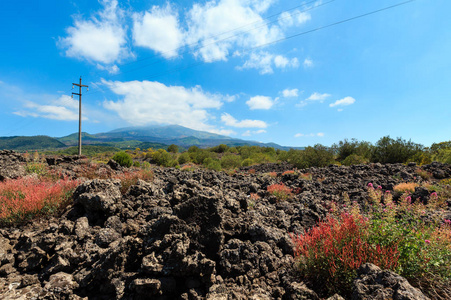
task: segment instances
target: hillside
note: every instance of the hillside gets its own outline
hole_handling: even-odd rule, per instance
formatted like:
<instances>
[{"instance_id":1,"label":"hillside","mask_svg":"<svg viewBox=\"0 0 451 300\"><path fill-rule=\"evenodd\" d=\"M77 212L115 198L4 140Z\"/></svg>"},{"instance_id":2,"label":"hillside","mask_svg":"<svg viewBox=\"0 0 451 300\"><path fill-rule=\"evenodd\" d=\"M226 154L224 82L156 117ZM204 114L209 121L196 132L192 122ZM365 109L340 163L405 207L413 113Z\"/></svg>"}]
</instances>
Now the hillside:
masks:
<instances>
[{"instance_id":1,"label":"hillside","mask_svg":"<svg viewBox=\"0 0 451 300\"><path fill-rule=\"evenodd\" d=\"M118 147L123 149L137 147L142 149L146 148L141 146L137 142L153 143L158 144L163 148L171 144L175 144L181 147L186 148L193 146L204 148L216 146L220 144L225 144L232 147L234 146L253 145L265 147L265 146L283 150L288 150L292 147L286 147L273 143L266 144L254 141L238 139L203 131L199 131L176 125L170 125L166 126L158 126L132 127L122 128L103 133L94 134L82 133L83 144L98 144L103 143L109 146ZM67 136L57 139L68 146L75 146L78 142L78 134L72 134Z\"/></svg>"},{"instance_id":2,"label":"hillside","mask_svg":"<svg viewBox=\"0 0 451 300\"><path fill-rule=\"evenodd\" d=\"M12 137L0 137L0 149L15 150L20 151L31 150L54 149L63 148L67 145L54 138L46 136L14 136Z\"/></svg>"}]
</instances>

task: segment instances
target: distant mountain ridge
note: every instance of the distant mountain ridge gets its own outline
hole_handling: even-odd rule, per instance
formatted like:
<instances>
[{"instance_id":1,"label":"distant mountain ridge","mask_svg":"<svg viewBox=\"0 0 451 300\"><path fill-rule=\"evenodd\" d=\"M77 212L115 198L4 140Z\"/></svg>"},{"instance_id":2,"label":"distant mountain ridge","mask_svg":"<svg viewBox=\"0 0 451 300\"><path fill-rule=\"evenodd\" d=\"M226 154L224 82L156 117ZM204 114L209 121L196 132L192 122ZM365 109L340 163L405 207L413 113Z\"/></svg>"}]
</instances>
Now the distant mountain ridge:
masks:
<instances>
[{"instance_id":1,"label":"distant mountain ridge","mask_svg":"<svg viewBox=\"0 0 451 300\"><path fill-rule=\"evenodd\" d=\"M102 145L124 149L131 148L142 148L151 143L159 148L164 148L171 144L175 144L181 147L186 148L193 146L204 148L216 146L220 144L225 144L229 146L235 146L252 145L266 147L273 147L277 149L286 150L295 147L286 147L273 143L263 143L252 141L233 138L223 135L190 129L179 125L169 125L165 126L149 126L120 128L108 132L93 134L82 132L82 141L83 145ZM76 146L78 143L78 133L74 133L67 136L56 138L52 138L47 136L31 137L10 137L0 138L0 149L20 150L41 149L57 149L65 147ZM20 140L20 143L13 143L12 139ZM35 148L33 146L40 146Z\"/></svg>"}]
</instances>

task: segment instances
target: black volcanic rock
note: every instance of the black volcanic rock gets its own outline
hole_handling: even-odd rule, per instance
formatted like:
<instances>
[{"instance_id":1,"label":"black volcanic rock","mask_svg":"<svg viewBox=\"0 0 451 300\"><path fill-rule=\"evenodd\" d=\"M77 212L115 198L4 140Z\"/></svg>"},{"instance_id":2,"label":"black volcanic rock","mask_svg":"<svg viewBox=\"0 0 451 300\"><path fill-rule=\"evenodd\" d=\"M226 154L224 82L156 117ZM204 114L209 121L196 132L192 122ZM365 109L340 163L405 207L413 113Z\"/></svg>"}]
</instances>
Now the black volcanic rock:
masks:
<instances>
[{"instance_id":1,"label":"black volcanic rock","mask_svg":"<svg viewBox=\"0 0 451 300\"><path fill-rule=\"evenodd\" d=\"M116 180L88 180L78 186L74 194L74 203L59 219L37 222L17 229L7 228L0 229L0 295L10 299L32 297L39 299L153 299L319 299L318 295L301 282L297 273L290 233L300 233L313 226L327 215L328 204L332 201L342 203L344 193L359 203L366 202L368 182L388 190L406 178L413 178L418 167L399 164L377 164L305 169L297 173L311 173L312 180L290 175L274 178L264 174L274 171L280 174L294 167L287 164L268 164L242 169L234 175L201 169L188 172L170 168L153 168L154 178L152 182L139 181L123 195L120 191L120 182ZM408 292L415 296L422 297L415 290L411 290L398 275L371 267L363 268L357 281L355 299L376 299L378 288L387 296ZM267 187L280 181L296 191L291 199L279 201L267 192ZM435 164L421 167L431 173L441 170L446 174L451 174L448 165ZM71 173L76 162L62 163L58 166ZM258 195L259 199L251 198L251 193ZM425 193L418 189L419 198ZM395 281L398 286L388 285Z\"/></svg>"}]
</instances>

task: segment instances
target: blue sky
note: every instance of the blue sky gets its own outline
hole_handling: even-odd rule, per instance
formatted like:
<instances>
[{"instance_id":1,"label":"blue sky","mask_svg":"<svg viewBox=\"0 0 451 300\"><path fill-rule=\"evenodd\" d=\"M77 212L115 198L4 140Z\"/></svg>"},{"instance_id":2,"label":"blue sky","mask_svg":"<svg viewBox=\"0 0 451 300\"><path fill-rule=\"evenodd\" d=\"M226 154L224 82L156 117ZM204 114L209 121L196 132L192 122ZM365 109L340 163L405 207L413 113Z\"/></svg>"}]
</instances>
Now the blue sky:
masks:
<instances>
[{"instance_id":1,"label":"blue sky","mask_svg":"<svg viewBox=\"0 0 451 300\"><path fill-rule=\"evenodd\" d=\"M71 98L72 84L81 77L90 90L83 92L83 132L97 133L133 125L172 124L228 135L234 137L291 146L330 145L346 137L375 142L382 136L402 137L428 146L432 143L450 140L451 121L451 2L444 0L417 0L343 23L332 24L404 2L392 0L364 1L329 0L316 1L272 0L150 1L127 0L29 1L0 1L0 105L0 136L35 135L64 136L78 131L78 100Z\"/></svg>"}]
</instances>

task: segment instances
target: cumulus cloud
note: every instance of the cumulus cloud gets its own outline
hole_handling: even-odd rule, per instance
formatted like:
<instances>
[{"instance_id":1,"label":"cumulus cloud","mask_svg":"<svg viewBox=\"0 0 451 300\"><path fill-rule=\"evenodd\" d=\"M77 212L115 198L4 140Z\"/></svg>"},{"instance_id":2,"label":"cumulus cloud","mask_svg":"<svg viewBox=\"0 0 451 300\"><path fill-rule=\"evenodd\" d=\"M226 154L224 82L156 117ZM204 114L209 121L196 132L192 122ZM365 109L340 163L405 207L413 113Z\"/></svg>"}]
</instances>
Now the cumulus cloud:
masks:
<instances>
[{"instance_id":1,"label":"cumulus cloud","mask_svg":"<svg viewBox=\"0 0 451 300\"><path fill-rule=\"evenodd\" d=\"M346 106L354 104L356 100L352 97L349 97L349 96L342 99L338 100L333 103L332 102L329 106L331 107L340 106Z\"/></svg>"},{"instance_id":2,"label":"cumulus cloud","mask_svg":"<svg viewBox=\"0 0 451 300\"><path fill-rule=\"evenodd\" d=\"M284 37L278 26L270 26L265 24L263 19L260 14L266 11L273 1L260 1L261 3L257 1L223 0L217 1L209 1L203 4L194 4L187 14L187 22L188 26L187 35L187 43L191 45L195 55L200 57L204 61L209 62L221 60L226 60L229 53L235 47L252 48L278 39ZM264 25L257 26L250 30L249 24L254 24L261 23ZM200 43L200 49L197 43Z\"/></svg>"},{"instance_id":3,"label":"cumulus cloud","mask_svg":"<svg viewBox=\"0 0 451 300\"><path fill-rule=\"evenodd\" d=\"M303 63L304 68L310 68L314 66L313 60L308 58L306 58Z\"/></svg>"},{"instance_id":4,"label":"cumulus cloud","mask_svg":"<svg viewBox=\"0 0 451 300\"><path fill-rule=\"evenodd\" d=\"M177 12L174 12L171 6L167 3L166 7L153 6L151 10L143 13L135 13L133 16L133 38L135 45L148 48L160 53L163 57L168 58L174 57L178 55L178 48L184 44L184 34L180 26Z\"/></svg>"},{"instance_id":5,"label":"cumulus cloud","mask_svg":"<svg viewBox=\"0 0 451 300\"><path fill-rule=\"evenodd\" d=\"M305 100L310 101L318 101L322 103L325 100L331 96L331 95L327 93L321 94L316 92L312 94Z\"/></svg>"},{"instance_id":6,"label":"cumulus cloud","mask_svg":"<svg viewBox=\"0 0 451 300\"><path fill-rule=\"evenodd\" d=\"M262 129L260 130L254 131L248 130L242 134L242 136L246 136L246 137L258 134L261 134L266 133L266 130Z\"/></svg>"},{"instance_id":7,"label":"cumulus cloud","mask_svg":"<svg viewBox=\"0 0 451 300\"><path fill-rule=\"evenodd\" d=\"M264 121L258 120L251 120L247 119L240 121L239 121L229 114L227 113L223 113L221 117L221 121L226 125L228 126L240 128L267 128L268 125Z\"/></svg>"},{"instance_id":8,"label":"cumulus cloud","mask_svg":"<svg viewBox=\"0 0 451 300\"><path fill-rule=\"evenodd\" d=\"M204 92L200 86L191 88L187 88L180 86L167 86L159 82L143 81L132 81L126 82L102 80L102 84L106 85L116 94L124 98L118 101L108 100L104 102L104 107L117 113L119 117L131 124L136 125L144 125L152 123L165 124L176 124L188 127L193 129L210 131L214 129L207 122L212 118L208 110L213 109L219 109L222 105L225 97L221 95Z\"/></svg>"},{"instance_id":9,"label":"cumulus cloud","mask_svg":"<svg viewBox=\"0 0 451 300\"><path fill-rule=\"evenodd\" d=\"M118 6L117 0L102 0L103 10L89 19L85 20L78 16L75 18L73 26L66 29L67 37L59 38L59 45L64 49L67 56L99 63L104 64L112 64L131 55L126 46L126 30L123 24L123 12Z\"/></svg>"},{"instance_id":10,"label":"cumulus cloud","mask_svg":"<svg viewBox=\"0 0 451 300\"><path fill-rule=\"evenodd\" d=\"M39 117L49 119L65 121L71 121L78 120L79 117L78 112L78 102L65 94L56 100L52 101L47 105L40 104L30 101L26 101L23 110L17 111L13 113L23 117ZM83 116L84 121L85 120L89 119L85 116Z\"/></svg>"},{"instance_id":11,"label":"cumulus cloud","mask_svg":"<svg viewBox=\"0 0 451 300\"><path fill-rule=\"evenodd\" d=\"M212 129L210 130L209 131L209 132L214 133L221 135L229 136L231 135L235 135L236 133L235 131L226 129Z\"/></svg>"},{"instance_id":12,"label":"cumulus cloud","mask_svg":"<svg viewBox=\"0 0 451 300\"><path fill-rule=\"evenodd\" d=\"M299 67L299 62L297 58L290 59L284 56L271 54L267 52L262 51L257 53L251 53L248 59L243 65L236 68L240 70L247 69L258 69L260 74L271 74L274 72L273 67L279 68L280 69L295 68Z\"/></svg>"},{"instance_id":13,"label":"cumulus cloud","mask_svg":"<svg viewBox=\"0 0 451 300\"><path fill-rule=\"evenodd\" d=\"M254 96L256 97L251 97L246 103L249 107L252 110L256 110L258 109L263 110L267 110L271 108L274 104L274 102L271 97L261 96Z\"/></svg>"},{"instance_id":14,"label":"cumulus cloud","mask_svg":"<svg viewBox=\"0 0 451 300\"><path fill-rule=\"evenodd\" d=\"M299 91L298 89L286 89L282 91L283 98L284 97L286 98L291 97L298 97Z\"/></svg>"},{"instance_id":15,"label":"cumulus cloud","mask_svg":"<svg viewBox=\"0 0 451 300\"><path fill-rule=\"evenodd\" d=\"M295 138L304 137L324 137L324 133L320 132L318 133L312 133L308 134L298 133L294 135Z\"/></svg>"},{"instance_id":16,"label":"cumulus cloud","mask_svg":"<svg viewBox=\"0 0 451 300\"><path fill-rule=\"evenodd\" d=\"M278 20L279 24L281 27L285 27L298 26L303 24L312 19L310 14L306 12L302 12L298 10L293 11L295 12L284 12L280 15Z\"/></svg>"}]
</instances>

